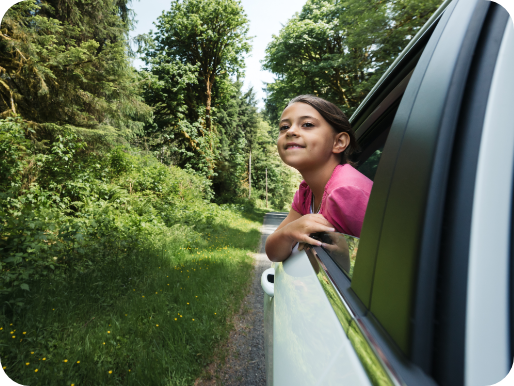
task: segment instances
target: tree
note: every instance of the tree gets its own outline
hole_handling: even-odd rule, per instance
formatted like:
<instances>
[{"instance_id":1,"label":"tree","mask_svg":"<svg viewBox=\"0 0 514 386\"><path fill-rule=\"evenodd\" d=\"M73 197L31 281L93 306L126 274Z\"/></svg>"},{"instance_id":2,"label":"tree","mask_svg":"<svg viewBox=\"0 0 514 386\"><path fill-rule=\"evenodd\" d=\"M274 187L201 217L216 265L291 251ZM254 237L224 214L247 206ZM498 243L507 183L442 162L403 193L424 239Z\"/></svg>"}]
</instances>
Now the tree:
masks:
<instances>
[{"instance_id":1,"label":"tree","mask_svg":"<svg viewBox=\"0 0 514 386\"><path fill-rule=\"evenodd\" d=\"M146 130L150 133L162 133L160 145L173 143L174 152L182 166L188 166L209 176L213 177L217 156L217 147L220 140L217 125L217 114L237 91L229 76L240 76L244 67L243 57L250 49L247 36L248 28L248 21L239 2L234 0L172 0L171 10L162 14L157 21L157 32L140 37L141 49L146 63L150 81L145 92L145 100L154 107L155 122Z\"/></svg>"},{"instance_id":2,"label":"tree","mask_svg":"<svg viewBox=\"0 0 514 386\"><path fill-rule=\"evenodd\" d=\"M336 103L349 117L371 89L374 84L442 1L438 0L421 1L417 0L383 1L367 0L308 0L301 12L293 17L267 47L263 67L276 75L276 81L267 85L266 113L269 119L274 123L289 100L299 94L314 94Z\"/></svg>"},{"instance_id":3,"label":"tree","mask_svg":"<svg viewBox=\"0 0 514 386\"><path fill-rule=\"evenodd\" d=\"M138 75L131 66L128 54L127 35L130 22L125 0L103 0L90 4L71 0L59 1L45 1L27 0L13 6L6 14L2 22L0 40L0 117L19 115L40 129L39 135L44 128L58 128L63 125L123 134L129 136L142 129L142 121L149 117L150 110L138 95Z\"/></svg>"},{"instance_id":4,"label":"tree","mask_svg":"<svg viewBox=\"0 0 514 386\"><path fill-rule=\"evenodd\" d=\"M218 194L220 202L227 201L234 197L248 197L248 159L259 121L256 105L255 95L252 88L245 92L242 91L242 82L237 82L233 85L237 91L218 111L217 120L220 142L216 169L217 175L213 180L213 188Z\"/></svg>"}]
</instances>

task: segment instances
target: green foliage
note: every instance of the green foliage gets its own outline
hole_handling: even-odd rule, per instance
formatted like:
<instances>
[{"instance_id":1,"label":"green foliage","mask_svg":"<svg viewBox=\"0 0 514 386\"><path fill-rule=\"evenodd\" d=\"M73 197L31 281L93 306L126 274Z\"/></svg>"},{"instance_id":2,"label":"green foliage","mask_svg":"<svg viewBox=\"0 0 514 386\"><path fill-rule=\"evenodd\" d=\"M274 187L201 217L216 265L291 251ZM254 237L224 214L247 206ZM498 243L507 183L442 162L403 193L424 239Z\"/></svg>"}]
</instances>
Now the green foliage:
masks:
<instances>
[{"instance_id":1,"label":"green foliage","mask_svg":"<svg viewBox=\"0 0 514 386\"><path fill-rule=\"evenodd\" d=\"M267 167L270 202L276 207L290 202L296 176L279 162L270 128L257 112L253 91L241 92L243 57L250 49L247 36L248 22L238 1L189 0L172 2L170 11L159 18L158 31L144 48L149 69L137 73L130 65L131 52L126 40L132 17L125 0L99 0L94 2L26 0L12 7L2 21L0 45L0 356L9 376L24 384L74 383L79 384L191 384L211 358L214 346L228 336L230 315L238 308L252 268L250 254L258 244L262 213L255 209L263 198ZM248 200L248 161L252 151L253 200Z\"/></svg>"},{"instance_id":2,"label":"green foliage","mask_svg":"<svg viewBox=\"0 0 514 386\"><path fill-rule=\"evenodd\" d=\"M140 78L131 66L126 38L130 23L125 1L103 0L95 2L25 0L11 7L2 20L0 40L0 117L19 115L33 124L44 138L43 124L67 125L99 130L108 133L117 133L129 137L142 130L143 122L149 119L150 111L139 96Z\"/></svg>"},{"instance_id":3,"label":"green foliage","mask_svg":"<svg viewBox=\"0 0 514 386\"><path fill-rule=\"evenodd\" d=\"M24 311L7 309L0 316L0 355L7 374L16 382L29 385L45 384L160 385L191 385L212 358L214 347L226 338L231 327L227 322L239 306L253 269L250 254L258 243L263 213L232 205L214 206L208 209L215 208L213 221L197 222L196 228L202 227L203 234L195 241L191 239L193 232L180 225L169 228L147 224L147 237L103 255L100 249L96 253L101 254L93 266L84 271L70 270L63 280L48 280L35 283L25 295L26 305ZM104 228L97 223L98 236L113 227ZM109 256L117 252L117 259ZM128 233L128 237L138 234Z\"/></svg>"},{"instance_id":4,"label":"green foliage","mask_svg":"<svg viewBox=\"0 0 514 386\"><path fill-rule=\"evenodd\" d=\"M220 139L219 131L223 129L216 126L217 117L236 90L229 77L230 75L239 76L244 66L244 56L250 49L248 42L248 21L239 2L232 0L187 0L171 2L171 9L160 16L156 25L158 31L139 38L141 45L141 51L148 66L147 83L145 89L145 101L154 108L154 123L146 128L146 134L156 134L154 143L164 156L165 152L177 164L187 168L191 168L209 177L213 177L218 154L217 150Z\"/></svg>"},{"instance_id":5,"label":"green foliage","mask_svg":"<svg viewBox=\"0 0 514 386\"><path fill-rule=\"evenodd\" d=\"M0 120L0 171L2 178L0 202L0 356L8 376L23 384L98 384L191 384L212 357L214 346L227 337L230 326L227 321L238 308L252 269L250 254L259 241L262 215L250 205L220 205L209 203L212 193L209 180L174 166L166 166L150 154L121 146L102 153L96 152L72 130L42 144L27 138L31 127L20 118Z\"/></svg>"},{"instance_id":6,"label":"green foliage","mask_svg":"<svg viewBox=\"0 0 514 386\"><path fill-rule=\"evenodd\" d=\"M349 117L383 73L440 4L441 0L422 1L418 0L384 1L362 0L308 0L301 12L292 18L273 39L267 48L263 67L275 74L278 80L267 85L266 114L271 123L276 124L281 113L289 100L300 94L314 94L336 103Z\"/></svg>"},{"instance_id":7,"label":"green foliage","mask_svg":"<svg viewBox=\"0 0 514 386\"><path fill-rule=\"evenodd\" d=\"M166 167L152 157L129 152L127 148L116 148L104 156L86 150L86 144L73 133L62 136L44 148L38 150L33 142L26 140L24 135L27 128L20 119L8 119L0 122L1 149L0 172L4 178L0 195L0 250L3 258L0 262L0 295L7 295L6 303L18 298L12 296L22 284L25 289L33 281L49 275L57 275L73 270L83 271L105 259L116 258L122 249L133 248L161 228L172 227L176 224L192 224L203 219L207 200L211 198L210 182L199 176L191 175L175 167ZM192 241L195 233L191 228ZM63 269L56 271L57 266Z\"/></svg>"}]
</instances>

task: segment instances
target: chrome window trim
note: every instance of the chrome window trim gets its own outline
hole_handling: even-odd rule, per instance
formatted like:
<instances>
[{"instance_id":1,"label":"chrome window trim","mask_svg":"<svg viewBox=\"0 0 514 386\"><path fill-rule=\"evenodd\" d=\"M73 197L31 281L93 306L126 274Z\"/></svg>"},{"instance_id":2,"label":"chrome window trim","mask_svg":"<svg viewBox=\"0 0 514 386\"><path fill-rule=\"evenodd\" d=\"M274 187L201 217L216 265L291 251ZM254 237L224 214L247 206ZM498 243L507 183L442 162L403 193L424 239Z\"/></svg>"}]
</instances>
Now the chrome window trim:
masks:
<instances>
[{"instance_id":1,"label":"chrome window trim","mask_svg":"<svg viewBox=\"0 0 514 386\"><path fill-rule=\"evenodd\" d=\"M325 264L317 253L316 248L311 247L307 247L306 252L313 267L323 290L332 306L335 313L361 362L371 382L375 386L406 386L406 384L394 369L390 362L379 346L369 330L359 316L357 310L353 308L345 298ZM360 342L364 343L364 347L358 344Z\"/></svg>"}]
</instances>

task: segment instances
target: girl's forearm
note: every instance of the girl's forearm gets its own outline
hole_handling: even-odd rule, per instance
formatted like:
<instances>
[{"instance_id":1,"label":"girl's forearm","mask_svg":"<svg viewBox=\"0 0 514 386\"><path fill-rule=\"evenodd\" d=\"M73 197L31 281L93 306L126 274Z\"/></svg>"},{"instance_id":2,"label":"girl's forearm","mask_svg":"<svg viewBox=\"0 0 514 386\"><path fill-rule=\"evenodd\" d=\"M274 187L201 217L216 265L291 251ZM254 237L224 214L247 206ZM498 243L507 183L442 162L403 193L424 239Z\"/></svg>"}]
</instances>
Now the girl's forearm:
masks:
<instances>
[{"instance_id":1,"label":"girl's forearm","mask_svg":"<svg viewBox=\"0 0 514 386\"><path fill-rule=\"evenodd\" d=\"M284 227L281 229L276 231L267 237L265 248L266 253L269 259L274 262L278 262L282 261L286 259L290 256L292 249L295 243L287 234Z\"/></svg>"}]
</instances>

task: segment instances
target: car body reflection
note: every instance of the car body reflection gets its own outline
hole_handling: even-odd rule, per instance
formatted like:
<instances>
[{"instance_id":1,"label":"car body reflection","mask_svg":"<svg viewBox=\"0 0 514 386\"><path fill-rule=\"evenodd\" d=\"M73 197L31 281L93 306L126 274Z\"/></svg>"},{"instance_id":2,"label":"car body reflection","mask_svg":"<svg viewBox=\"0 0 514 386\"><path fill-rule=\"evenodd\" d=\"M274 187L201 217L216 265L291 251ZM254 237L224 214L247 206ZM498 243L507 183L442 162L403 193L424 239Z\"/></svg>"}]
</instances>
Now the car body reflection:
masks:
<instances>
[{"instance_id":1,"label":"car body reflection","mask_svg":"<svg viewBox=\"0 0 514 386\"><path fill-rule=\"evenodd\" d=\"M352 278L359 242L359 238L346 234L335 232L325 232L323 233L316 233L310 236L315 239L319 240L323 243L322 247L332 259L344 272L350 279Z\"/></svg>"}]
</instances>

